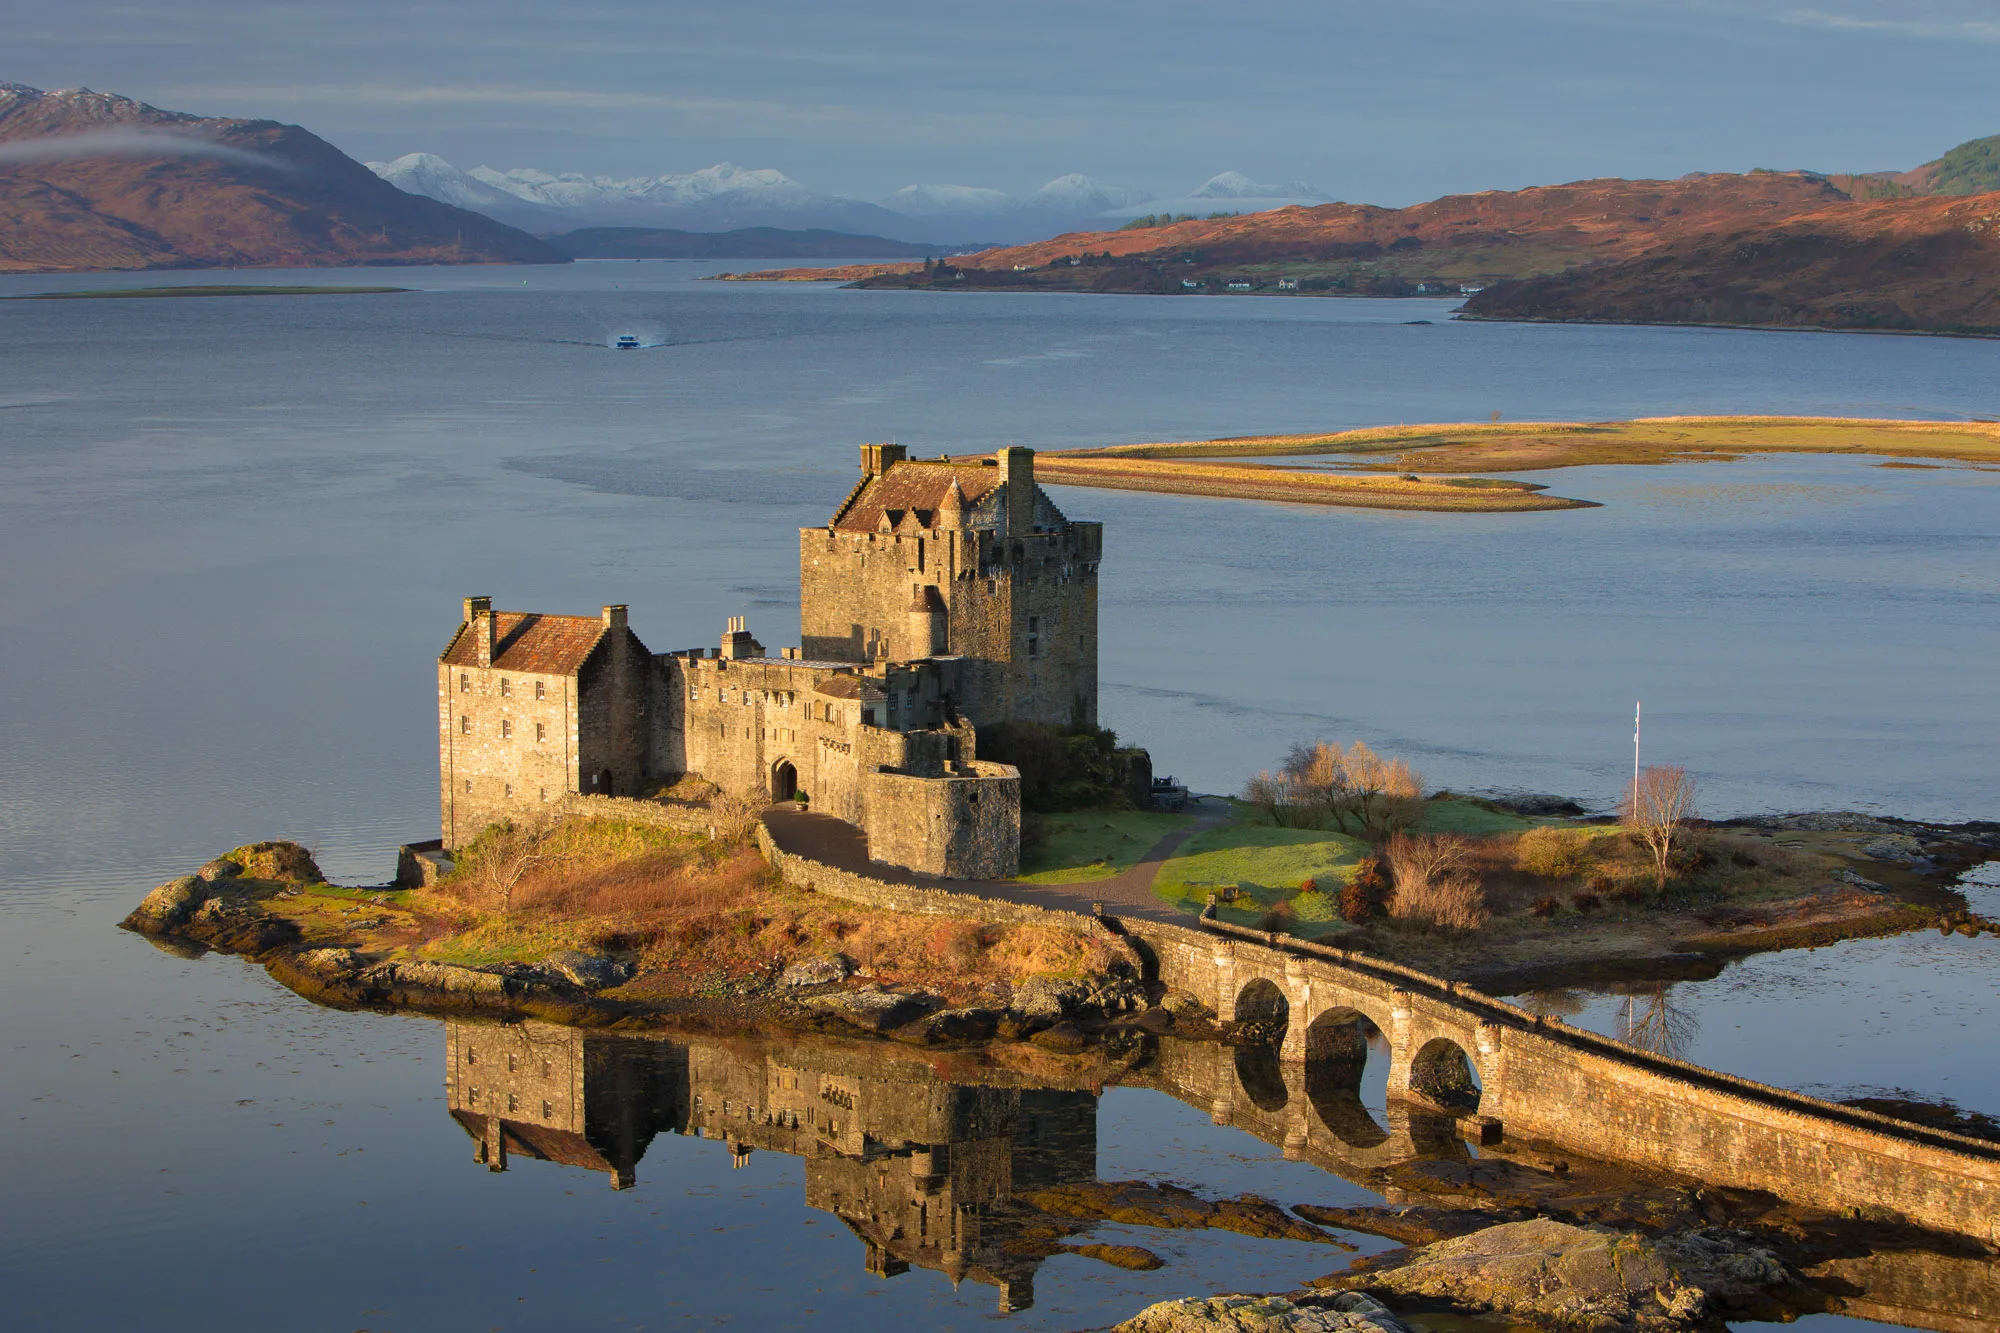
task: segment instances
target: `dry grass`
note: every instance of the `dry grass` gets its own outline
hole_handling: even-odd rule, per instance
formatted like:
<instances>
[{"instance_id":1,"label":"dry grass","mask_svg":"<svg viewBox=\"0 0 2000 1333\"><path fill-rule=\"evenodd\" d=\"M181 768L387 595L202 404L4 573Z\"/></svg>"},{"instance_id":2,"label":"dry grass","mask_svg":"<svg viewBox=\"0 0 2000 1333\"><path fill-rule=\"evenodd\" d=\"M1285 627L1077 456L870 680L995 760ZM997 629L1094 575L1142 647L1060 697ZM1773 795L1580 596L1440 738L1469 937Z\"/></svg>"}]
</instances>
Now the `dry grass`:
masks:
<instances>
[{"instance_id":1,"label":"dry grass","mask_svg":"<svg viewBox=\"0 0 2000 1333\"><path fill-rule=\"evenodd\" d=\"M843 952L880 979L922 985L959 999L998 979L1016 982L1038 975L1077 977L1105 971L1114 960L1111 951L1093 936L1052 926L1002 925L876 910L791 888L781 882L748 841L712 843L645 826L605 821L573 821L533 832L494 830L467 849L456 875L414 904L432 920L423 955L460 962L534 961L563 948L614 949L636 958L643 972L636 986L652 995L691 994L769 974L794 961ZM503 906L488 888L494 869L524 855L532 859L512 888L511 906Z\"/></svg>"}]
</instances>

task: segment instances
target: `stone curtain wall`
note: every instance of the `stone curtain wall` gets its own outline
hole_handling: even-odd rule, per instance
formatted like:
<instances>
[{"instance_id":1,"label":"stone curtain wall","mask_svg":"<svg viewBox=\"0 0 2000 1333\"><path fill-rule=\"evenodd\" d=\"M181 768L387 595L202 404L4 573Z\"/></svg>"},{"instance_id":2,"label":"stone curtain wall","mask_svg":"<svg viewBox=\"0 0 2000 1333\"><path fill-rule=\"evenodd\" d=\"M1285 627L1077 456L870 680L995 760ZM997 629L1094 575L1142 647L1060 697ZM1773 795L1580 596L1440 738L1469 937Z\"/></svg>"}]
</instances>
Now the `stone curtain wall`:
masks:
<instances>
[{"instance_id":1,"label":"stone curtain wall","mask_svg":"<svg viewBox=\"0 0 2000 1333\"><path fill-rule=\"evenodd\" d=\"M1008 879L1019 873L1020 784L1019 771L1007 765L975 761L963 764L967 774L932 777L889 772L869 773L865 831L872 856L889 863L953 880Z\"/></svg>"},{"instance_id":2,"label":"stone curtain wall","mask_svg":"<svg viewBox=\"0 0 2000 1333\"><path fill-rule=\"evenodd\" d=\"M1286 996L1289 1011L1282 1053L1288 1063L1305 1059L1307 1029L1320 1015L1351 1010L1367 1015L1391 1041L1390 1094L1408 1098L1416 1053L1440 1037L1462 1049L1484 1085L1477 1112L1511 1135L1556 1141L1593 1155L1672 1171L1722 1185L1760 1190L1831 1210L1859 1206L1887 1209L1917 1223L2000 1243L2000 1148L1694 1066L1540 1017L1466 987L1387 962L1208 921L1199 930L1129 919L1123 927L1142 945L1163 984L1188 993L1233 1019L1238 996L1254 981L1269 981Z\"/></svg>"},{"instance_id":3,"label":"stone curtain wall","mask_svg":"<svg viewBox=\"0 0 2000 1333\"><path fill-rule=\"evenodd\" d=\"M713 821L706 808L692 805L671 805L643 799L571 794L553 807L558 817L610 820L664 828L693 836L707 837L712 833Z\"/></svg>"},{"instance_id":4,"label":"stone curtain wall","mask_svg":"<svg viewBox=\"0 0 2000 1333\"><path fill-rule=\"evenodd\" d=\"M994 923L1045 925L1119 941L1121 951L1129 948L1123 939L1095 917L912 885L899 884L851 872L781 850L761 823L755 833L766 858L787 882L797 887L880 909L927 915L951 916Z\"/></svg>"}]
</instances>

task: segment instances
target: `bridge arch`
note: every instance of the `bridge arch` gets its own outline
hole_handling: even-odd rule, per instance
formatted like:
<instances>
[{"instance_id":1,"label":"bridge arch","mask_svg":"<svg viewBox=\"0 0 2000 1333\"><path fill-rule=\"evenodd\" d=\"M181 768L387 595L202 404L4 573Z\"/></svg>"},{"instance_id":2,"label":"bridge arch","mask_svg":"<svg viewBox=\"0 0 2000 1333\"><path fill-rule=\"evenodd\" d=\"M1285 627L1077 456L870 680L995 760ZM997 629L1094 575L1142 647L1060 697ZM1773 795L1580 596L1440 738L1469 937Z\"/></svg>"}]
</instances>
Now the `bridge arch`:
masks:
<instances>
[{"instance_id":1,"label":"bridge arch","mask_svg":"<svg viewBox=\"0 0 2000 1333\"><path fill-rule=\"evenodd\" d=\"M1284 990L1278 983L1267 977L1258 976L1250 979L1238 991L1234 1005L1234 1020L1240 1024L1256 1023L1271 1030L1273 1044L1281 1044L1290 1020L1291 1003Z\"/></svg>"},{"instance_id":2,"label":"bridge arch","mask_svg":"<svg viewBox=\"0 0 2000 1333\"><path fill-rule=\"evenodd\" d=\"M1483 1088L1475 1064L1463 1046L1451 1037L1437 1036L1424 1043L1411 1058L1407 1087L1414 1099L1452 1112L1469 1113L1479 1109Z\"/></svg>"},{"instance_id":3,"label":"bridge arch","mask_svg":"<svg viewBox=\"0 0 2000 1333\"><path fill-rule=\"evenodd\" d=\"M1377 1024L1359 1009L1342 1006L1327 1009L1314 1017L1305 1034L1304 1084L1307 1100L1323 1124L1340 1142L1357 1149L1376 1148L1391 1136L1367 1106L1362 1097L1372 1059L1385 1082L1390 1053L1389 1041Z\"/></svg>"},{"instance_id":4,"label":"bridge arch","mask_svg":"<svg viewBox=\"0 0 2000 1333\"><path fill-rule=\"evenodd\" d=\"M1257 976L1247 981L1238 991L1234 1003L1235 1022L1252 1026L1256 1040L1237 1047L1234 1054L1235 1071L1240 1088L1255 1108L1268 1113L1283 1110L1290 1100L1282 1066L1281 1052L1291 1019L1291 1003L1283 988L1269 977Z\"/></svg>"}]
</instances>

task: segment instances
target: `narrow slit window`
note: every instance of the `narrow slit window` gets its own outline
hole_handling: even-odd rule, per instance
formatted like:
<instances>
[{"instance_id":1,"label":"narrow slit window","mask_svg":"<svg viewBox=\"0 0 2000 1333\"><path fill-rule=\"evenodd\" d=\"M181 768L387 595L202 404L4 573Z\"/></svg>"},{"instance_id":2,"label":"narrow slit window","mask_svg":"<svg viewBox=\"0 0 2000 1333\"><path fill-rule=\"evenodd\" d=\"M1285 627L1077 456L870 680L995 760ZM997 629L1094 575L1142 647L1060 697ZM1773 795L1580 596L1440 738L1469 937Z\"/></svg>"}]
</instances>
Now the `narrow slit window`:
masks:
<instances>
[{"instance_id":1,"label":"narrow slit window","mask_svg":"<svg viewBox=\"0 0 2000 1333\"><path fill-rule=\"evenodd\" d=\"M472 729L469 715L461 715L460 722L460 726L461 734L470 734Z\"/></svg>"},{"instance_id":2,"label":"narrow slit window","mask_svg":"<svg viewBox=\"0 0 2000 1333\"><path fill-rule=\"evenodd\" d=\"M539 700L545 698L545 682L537 680L534 685L534 697Z\"/></svg>"},{"instance_id":3,"label":"narrow slit window","mask_svg":"<svg viewBox=\"0 0 2000 1333\"><path fill-rule=\"evenodd\" d=\"M501 735L503 739L511 737L511 720L503 719L501 722Z\"/></svg>"}]
</instances>

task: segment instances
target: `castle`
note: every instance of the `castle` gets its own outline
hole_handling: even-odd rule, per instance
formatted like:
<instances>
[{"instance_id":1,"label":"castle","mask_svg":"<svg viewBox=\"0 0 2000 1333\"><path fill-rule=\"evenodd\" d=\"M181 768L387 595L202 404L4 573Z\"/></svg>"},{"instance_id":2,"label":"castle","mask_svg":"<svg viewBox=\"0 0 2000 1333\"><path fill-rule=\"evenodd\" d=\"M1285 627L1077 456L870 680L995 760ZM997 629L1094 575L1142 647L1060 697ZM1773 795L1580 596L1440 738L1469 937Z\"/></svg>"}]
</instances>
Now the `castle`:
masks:
<instances>
[{"instance_id":1,"label":"castle","mask_svg":"<svg viewBox=\"0 0 2000 1333\"><path fill-rule=\"evenodd\" d=\"M1010 721L1088 727L1097 724L1097 577L1103 525L1068 520L1034 481L1033 450L1009 447L984 460L912 460L901 445L863 445L860 480L826 526L800 530L802 645L771 657L740 618L730 620L718 646L653 654L628 627L626 606L606 606L597 618L495 610L489 598L466 598L461 624L439 659L440 800L444 847L458 848L490 825L575 796L641 796L693 774L736 796L797 800L861 828L874 860L952 879L1004 878L1018 872L1021 783L1017 769L977 758L977 728Z\"/></svg>"}]
</instances>

